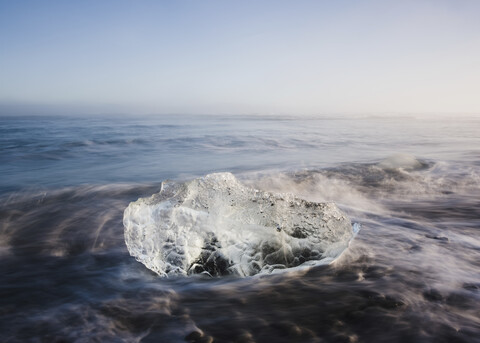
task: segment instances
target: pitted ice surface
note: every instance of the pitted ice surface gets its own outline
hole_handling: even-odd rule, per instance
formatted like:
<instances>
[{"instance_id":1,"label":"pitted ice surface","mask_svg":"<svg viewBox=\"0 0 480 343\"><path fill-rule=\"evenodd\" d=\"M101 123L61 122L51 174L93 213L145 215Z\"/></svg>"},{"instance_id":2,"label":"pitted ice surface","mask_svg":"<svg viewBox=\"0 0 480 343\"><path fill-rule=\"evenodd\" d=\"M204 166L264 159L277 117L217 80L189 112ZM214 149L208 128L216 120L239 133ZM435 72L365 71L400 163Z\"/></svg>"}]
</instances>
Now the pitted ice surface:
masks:
<instances>
[{"instance_id":1,"label":"pitted ice surface","mask_svg":"<svg viewBox=\"0 0 480 343\"><path fill-rule=\"evenodd\" d=\"M289 268L326 264L334 260L347 248L357 229L335 204L309 202L298 198L291 194L276 194L245 187L230 173L217 173L183 183L168 181L162 183L161 191L148 198L142 198L129 204L124 213L125 241L130 254L147 267L162 276L204 273L213 276L230 275L249 276L261 273L270 273Z\"/></svg>"}]
</instances>

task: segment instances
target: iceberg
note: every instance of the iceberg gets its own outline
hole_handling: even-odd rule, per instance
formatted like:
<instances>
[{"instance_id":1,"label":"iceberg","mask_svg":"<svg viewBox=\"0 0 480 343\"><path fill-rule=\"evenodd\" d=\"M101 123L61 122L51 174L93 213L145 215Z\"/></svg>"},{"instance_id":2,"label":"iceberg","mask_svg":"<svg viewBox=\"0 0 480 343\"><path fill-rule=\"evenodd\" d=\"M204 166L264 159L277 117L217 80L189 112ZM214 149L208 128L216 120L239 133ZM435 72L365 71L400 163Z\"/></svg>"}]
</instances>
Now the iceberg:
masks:
<instances>
[{"instance_id":1,"label":"iceberg","mask_svg":"<svg viewBox=\"0 0 480 343\"><path fill-rule=\"evenodd\" d=\"M231 173L215 173L183 183L168 180L162 183L160 192L148 198L142 198L129 204L124 213L125 240L129 253L148 268L162 276L202 274L213 276L233 275L244 276L273 273L290 268L302 268L331 263L346 249L360 227L354 224L332 203L316 203L303 200L291 194L275 194L243 186Z\"/></svg>"}]
</instances>

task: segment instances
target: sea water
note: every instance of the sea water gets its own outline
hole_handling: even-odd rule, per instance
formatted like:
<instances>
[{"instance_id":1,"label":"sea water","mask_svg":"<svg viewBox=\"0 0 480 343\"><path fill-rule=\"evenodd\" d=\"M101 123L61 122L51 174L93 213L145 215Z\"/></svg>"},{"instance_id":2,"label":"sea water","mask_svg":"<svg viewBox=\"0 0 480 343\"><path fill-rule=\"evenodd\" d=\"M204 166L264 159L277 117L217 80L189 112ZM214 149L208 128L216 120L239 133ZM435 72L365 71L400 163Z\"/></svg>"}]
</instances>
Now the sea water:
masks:
<instances>
[{"instance_id":1,"label":"sea water","mask_svg":"<svg viewBox=\"0 0 480 343\"><path fill-rule=\"evenodd\" d=\"M0 127L0 341L5 342L451 342L480 342L480 117L469 116L431 117L415 116L176 116L28 117L1 117ZM363 227L336 262L262 276L220 275L173 275L165 277L153 272L129 254L124 235L124 212L130 203L160 192L162 180L182 184L215 173L231 173L244 187L274 194L285 194L314 203L333 203L353 222Z\"/></svg>"}]
</instances>

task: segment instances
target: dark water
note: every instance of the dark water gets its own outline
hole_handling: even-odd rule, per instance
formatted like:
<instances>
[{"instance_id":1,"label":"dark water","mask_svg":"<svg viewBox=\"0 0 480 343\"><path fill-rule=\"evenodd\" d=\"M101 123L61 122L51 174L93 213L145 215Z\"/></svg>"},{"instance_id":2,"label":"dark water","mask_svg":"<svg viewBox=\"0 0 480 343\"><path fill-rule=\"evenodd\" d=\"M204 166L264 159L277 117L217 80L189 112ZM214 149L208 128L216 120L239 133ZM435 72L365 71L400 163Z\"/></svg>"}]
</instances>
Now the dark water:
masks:
<instances>
[{"instance_id":1,"label":"dark water","mask_svg":"<svg viewBox=\"0 0 480 343\"><path fill-rule=\"evenodd\" d=\"M480 119L360 118L200 117L122 118L0 118L0 342L382 342L480 342L480 134ZM310 201L335 201L352 220L362 224L362 229L350 247L334 264L304 271L254 278L159 277L129 256L123 239L122 210L132 201L158 192L162 179L189 179L217 171L231 171L247 185L274 192L290 192Z\"/></svg>"}]
</instances>

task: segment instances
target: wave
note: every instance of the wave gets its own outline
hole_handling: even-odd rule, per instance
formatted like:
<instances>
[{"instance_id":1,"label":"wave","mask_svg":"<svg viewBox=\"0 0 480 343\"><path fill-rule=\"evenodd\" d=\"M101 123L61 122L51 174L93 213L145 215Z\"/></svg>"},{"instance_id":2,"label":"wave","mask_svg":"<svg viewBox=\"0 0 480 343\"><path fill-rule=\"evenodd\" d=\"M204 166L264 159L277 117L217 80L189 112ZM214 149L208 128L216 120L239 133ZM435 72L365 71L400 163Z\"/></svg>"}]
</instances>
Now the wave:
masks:
<instances>
[{"instance_id":1,"label":"wave","mask_svg":"<svg viewBox=\"0 0 480 343\"><path fill-rule=\"evenodd\" d=\"M63 257L94 253L104 253L114 251L121 251L128 255L122 235L123 229L121 223L123 211L130 201L158 190L158 184L110 184L101 186L87 185L55 189L43 188L32 188L0 195L0 257L10 256Z\"/></svg>"},{"instance_id":2,"label":"wave","mask_svg":"<svg viewBox=\"0 0 480 343\"><path fill-rule=\"evenodd\" d=\"M332 168L314 169L286 172L252 172L242 177L249 186L275 192L290 192L298 195L307 200L321 202L330 201L353 208L360 208L366 211L382 211L381 207L393 202L397 205L404 202L437 201L446 198L450 199L455 195L463 197L475 197L480 187L480 172L474 165L460 165L450 162L423 160L412 155L402 154L396 154L374 163L346 163Z\"/></svg>"},{"instance_id":3,"label":"wave","mask_svg":"<svg viewBox=\"0 0 480 343\"><path fill-rule=\"evenodd\" d=\"M349 219L332 203L317 203L305 201L290 194L275 194L245 187L230 173L216 173L184 183L165 181L159 194L130 203L124 212L125 240L130 254L159 275L185 275L201 273L213 276L228 275L251 276L257 274L266 274L289 268L300 268L332 262L346 249L358 230L359 225L352 225Z\"/></svg>"}]
</instances>

